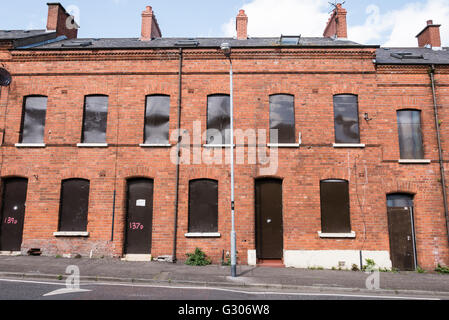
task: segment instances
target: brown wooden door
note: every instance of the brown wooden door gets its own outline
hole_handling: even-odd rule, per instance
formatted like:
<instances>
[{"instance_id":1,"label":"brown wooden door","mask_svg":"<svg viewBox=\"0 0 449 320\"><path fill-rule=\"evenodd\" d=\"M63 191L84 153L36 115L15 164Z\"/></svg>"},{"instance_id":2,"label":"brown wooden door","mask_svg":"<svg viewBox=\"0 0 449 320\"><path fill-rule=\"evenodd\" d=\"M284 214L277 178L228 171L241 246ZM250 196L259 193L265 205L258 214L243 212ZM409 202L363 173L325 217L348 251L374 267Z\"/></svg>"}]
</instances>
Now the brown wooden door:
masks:
<instances>
[{"instance_id":1,"label":"brown wooden door","mask_svg":"<svg viewBox=\"0 0 449 320\"><path fill-rule=\"evenodd\" d=\"M410 207L390 207L388 210L389 232L390 236L390 252L393 268L406 271L411 271L416 269L415 261L415 245L414 240L412 208Z\"/></svg>"},{"instance_id":2,"label":"brown wooden door","mask_svg":"<svg viewBox=\"0 0 449 320\"><path fill-rule=\"evenodd\" d=\"M255 205L256 211L256 235L257 257L259 259L283 259L283 225L282 202L282 181L275 179L263 179L256 181L256 201Z\"/></svg>"},{"instance_id":3,"label":"brown wooden door","mask_svg":"<svg viewBox=\"0 0 449 320\"><path fill-rule=\"evenodd\" d=\"M20 251L22 242L26 198L27 192L27 179L19 178L12 178L8 179L5 179L3 185L3 192L0 231L0 251Z\"/></svg>"},{"instance_id":4,"label":"brown wooden door","mask_svg":"<svg viewBox=\"0 0 449 320\"><path fill-rule=\"evenodd\" d=\"M126 254L151 254L152 236L153 204L153 181L149 179L133 179L128 181L128 193L127 216L126 232L125 251Z\"/></svg>"}]
</instances>

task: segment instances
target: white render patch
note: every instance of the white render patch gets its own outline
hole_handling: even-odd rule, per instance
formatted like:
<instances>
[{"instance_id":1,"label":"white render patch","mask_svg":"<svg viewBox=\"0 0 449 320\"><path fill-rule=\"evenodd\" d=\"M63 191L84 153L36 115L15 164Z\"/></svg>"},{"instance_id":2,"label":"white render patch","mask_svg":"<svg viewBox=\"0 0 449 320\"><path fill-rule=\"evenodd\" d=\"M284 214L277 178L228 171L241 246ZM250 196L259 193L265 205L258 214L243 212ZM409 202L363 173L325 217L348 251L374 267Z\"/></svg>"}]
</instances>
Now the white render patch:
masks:
<instances>
[{"instance_id":1,"label":"white render patch","mask_svg":"<svg viewBox=\"0 0 449 320\"><path fill-rule=\"evenodd\" d=\"M327 269L338 268L347 269L351 269L353 264L357 265L360 269L360 251L356 250L317 250L313 251L303 250L284 250L284 263L286 267L301 268L306 268L321 267ZM366 264L366 259L372 259L376 263L376 267L390 269L392 268L392 263L390 259L390 253L387 251L362 251L362 260L363 264Z\"/></svg>"},{"instance_id":2,"label":"white render patch","mask_svg":"<svg viewBox=\"0 0 449 320\"><path fill-rule=\"evenodd\" d=\"M248 250L248 265L251 266L256 266L257 264L257 257L256 250Z\"/></svg>"},{"instance_id":3,"label":"white render patch","mask_svg":"<svg viewBox=\"0 0 449 320\"><path fill-rule=\"evenodd\" d=\"M152 260L152 256L150 253L149 255L143 254L127 254L121 259L122 261L133 262L151 262Z\"/></svg>"}]
</instances>

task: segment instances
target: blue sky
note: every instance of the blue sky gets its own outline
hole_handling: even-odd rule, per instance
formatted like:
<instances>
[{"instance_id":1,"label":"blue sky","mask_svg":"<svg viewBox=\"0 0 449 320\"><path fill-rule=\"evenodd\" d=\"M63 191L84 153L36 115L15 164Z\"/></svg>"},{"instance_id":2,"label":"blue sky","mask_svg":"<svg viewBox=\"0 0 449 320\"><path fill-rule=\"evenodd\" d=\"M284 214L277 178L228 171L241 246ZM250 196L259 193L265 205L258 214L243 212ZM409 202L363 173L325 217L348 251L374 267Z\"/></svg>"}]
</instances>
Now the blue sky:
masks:
<instances>
[{"instance_id":1,"label":"blue sky","mask_svg":"<svg viewBox=\"0 0 449 320\"><path fill-rule=\"evenodd\" d=\"M80 30L79 37L139 37L141 21L140 15L146 5L151 5L155 11L164 37L232 36L235 28L233 20L241 7L246 9L249 19L249 33L253 36L277 36L281 34L301 34L305 36L319 36L324 28L330 8L327 0L229 0L225 1L195 0L191 1L171 0L64 0L60 2L67 8L79 9ZM417 45L414 36L425 26L427 19L434 19L435 23L448 24L442 27L443 45L449 45L449 6L449 0L348 0L344 6L348 11L349 39L363 43L397 45ZM0 1L0 29L36 29L45 28L47 13L47 0Z\"/></svg>"}]
</instances>

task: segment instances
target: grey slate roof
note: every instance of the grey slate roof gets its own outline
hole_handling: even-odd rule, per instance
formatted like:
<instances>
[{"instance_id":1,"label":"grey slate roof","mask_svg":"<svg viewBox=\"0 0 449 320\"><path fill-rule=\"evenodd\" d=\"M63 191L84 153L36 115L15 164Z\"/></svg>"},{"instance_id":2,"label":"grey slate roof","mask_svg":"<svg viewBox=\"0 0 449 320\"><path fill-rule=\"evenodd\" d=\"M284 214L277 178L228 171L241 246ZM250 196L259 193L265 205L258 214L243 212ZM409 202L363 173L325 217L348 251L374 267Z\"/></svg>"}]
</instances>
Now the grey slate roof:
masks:
<instances>
[{"instance_id":1,"label":"grey slate roof","mask_svg":"<svg viewBox=\"0 0 449 320\"><path fill-rule=\"evenodd\" d=\"M443 48L443 50L435 50L428 48L418 48L414 47L412 48L380 48L377 50L376 59L376 64L383 64L418 65L425 65L434 64L445 65L449 65L449 48Z\"/></svg>"},{"instance_id":2,"label":"grey slate roof","mask_svg":"<svg viewBox=\"0 0 449 320\"><path fill-rule=\"evenodd\" d=\"M191 41L198 41L198 45L192 47L204 48L219 48L222 43L226 42L235 48L241 48L268 47L279 46L280 37L272 38L252 38L245 40L239 40L232 38L196 38L192 39L188 38L158 38L147 42L141 41L137 38L122 38L96 39L92 38L61 41L60 42L43 45L35 48L36 50L49 49L72 49L76 48L83 49L134 49L157 48L172 48L183 47L179 44ZM374 47L372 46L366 46L347 40L334 40L330 38L300 38L299 47ZM289 47L297 47L295 46L286 46Z\"/></svg>"},{"instance_id":3,"label":"grey slate roof","mask_svg":"<svg viewBox=\"0 0 449 320\"><path fill-rule=\"evenodd\" d=\"M0 40L16 40L43 35L49 33L45 30L0 30Z\"/></svg>"}]
</instances>

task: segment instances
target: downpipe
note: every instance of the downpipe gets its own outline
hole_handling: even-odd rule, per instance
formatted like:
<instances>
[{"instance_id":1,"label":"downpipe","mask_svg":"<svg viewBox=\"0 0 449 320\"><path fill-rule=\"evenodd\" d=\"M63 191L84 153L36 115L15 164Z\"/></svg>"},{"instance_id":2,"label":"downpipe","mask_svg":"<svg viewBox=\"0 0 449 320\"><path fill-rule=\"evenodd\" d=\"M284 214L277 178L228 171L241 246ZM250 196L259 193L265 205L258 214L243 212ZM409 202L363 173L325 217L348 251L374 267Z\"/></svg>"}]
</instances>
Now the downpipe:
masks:
<instances>
[{"instance_id":1,"label":"downpipe","mask_svg":"<svg viewBox=\"0 0 449 320\"><path fill-rule=\"evenodd\" d=\"M445 213L446 225L448 240L449 244L449 214L447 200L447 195L445 174L444 163L442 148L441 141L440 124L439 120L437 102L435 84L435 67L436 66L432 65L429 73L431 81L434 109L435 123L437 136L439 155L440 172L441 176L441 182L443 194L444 207Z\"/></svg>"}]
</instances>

